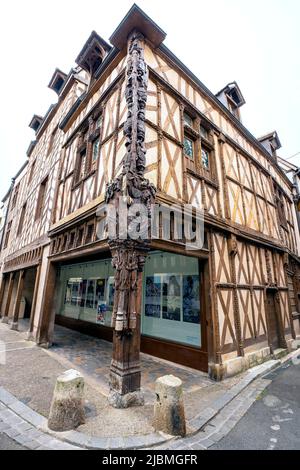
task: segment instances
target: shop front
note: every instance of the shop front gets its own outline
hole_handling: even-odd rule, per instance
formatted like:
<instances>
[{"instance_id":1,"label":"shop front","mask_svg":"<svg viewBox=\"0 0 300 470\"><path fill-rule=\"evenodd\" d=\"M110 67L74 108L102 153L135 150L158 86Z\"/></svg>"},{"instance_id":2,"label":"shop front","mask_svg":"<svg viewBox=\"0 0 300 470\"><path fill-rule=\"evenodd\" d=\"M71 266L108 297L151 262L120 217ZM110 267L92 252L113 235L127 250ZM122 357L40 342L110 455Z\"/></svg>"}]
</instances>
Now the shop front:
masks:
<instances>
[{"instance_id":1,"label":"shop front","mask_svg":"<svg viewBox=\"0 0 300 470\"><path fill-rule=\"evenodd\" d=\"M202 370L207 370L205 303L205 295L203 281L203 265L198 258L159 251L152 251L147 258L144 274L141 320L141 331L142 335L141 350L146 353ZM56 323L112 341L111 319L113 306L114 286L113 270L110 258L90 262L69 264L60 266L58 278L58 293L56 309Z\"/></svg>"}]
</instances>

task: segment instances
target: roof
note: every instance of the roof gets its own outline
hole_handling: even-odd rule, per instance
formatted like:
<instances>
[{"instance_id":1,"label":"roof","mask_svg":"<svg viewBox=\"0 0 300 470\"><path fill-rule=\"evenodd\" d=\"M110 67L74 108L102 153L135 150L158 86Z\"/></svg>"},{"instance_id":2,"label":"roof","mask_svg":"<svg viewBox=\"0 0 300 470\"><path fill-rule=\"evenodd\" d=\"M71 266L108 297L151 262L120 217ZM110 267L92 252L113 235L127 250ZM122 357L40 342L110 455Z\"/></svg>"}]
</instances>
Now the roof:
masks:
<instances>
[{"instance_id":1,"label":"roof","mask_svg":"<svg viewBox=\"0 0 300 470\"><path fill-rule=\"evenodd\" d=\"M129 33L135 29L140 30L152 43L154 47L158 47L164 40L166 36L166 34L144 11L135 4L134 4L123 19L119 25L113 33L109 39L112 45L120 50L125 46L127 42L128 37Z\"/></svg>"}]
</instances>

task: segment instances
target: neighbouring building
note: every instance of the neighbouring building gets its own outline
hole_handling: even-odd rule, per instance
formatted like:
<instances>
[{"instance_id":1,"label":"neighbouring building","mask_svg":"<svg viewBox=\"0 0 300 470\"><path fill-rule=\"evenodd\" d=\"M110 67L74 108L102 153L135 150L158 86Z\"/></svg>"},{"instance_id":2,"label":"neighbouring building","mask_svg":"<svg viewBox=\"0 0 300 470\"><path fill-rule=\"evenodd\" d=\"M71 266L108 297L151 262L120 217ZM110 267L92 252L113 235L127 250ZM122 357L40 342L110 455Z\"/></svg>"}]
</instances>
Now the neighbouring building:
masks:
<instances>
[{"instance_id":1,"label":"neighbouring building","mask_svg":"<svg viewBox=\"0 0 300 470\"><path fill-rule=\"evenodd\" d=\"M280 350L292 348L292 342L300 338L300 244L293 185L278 161L276 151L280 144L276 132L257 140L242 124L240 114L245 101L237 82L231 83L215 95L164 45L165 33L147 15L134 5L112 35L109 44L93 31L76 59L76 66L68 74L56 69L48 85L59 97L43 117L34 115L30 124L36 135L27 152L27 163L15 179L10 194L1 253L1 321L11 321L14 329L21 315L29 318L29 337L42 346L50 347L56 323L114 342L113 387L121 387L116 377L133 377L134 386L121 389L121 394L138 389L139 350L210 373L216 379L231 375L266 359ZM137 246L116 246L108 242L104 231L102 237L96 237L97 209L125 191L128 197L181 207L185 204L204 209L205 232L204 245L200 250L187 251L184 239L176 239L174 225L169 241L164 235L164 223L159 223L159 232L141 252ZM127 328L135 333L122 335L120 323L130 312ZM137 293L132 310L119 299ZM111 252L118 275L115 287ZM130 271L130 284L122 287L122 275L126 281ZM138 267L127 267L136 260Z\"/></svg>"}]
</instances>

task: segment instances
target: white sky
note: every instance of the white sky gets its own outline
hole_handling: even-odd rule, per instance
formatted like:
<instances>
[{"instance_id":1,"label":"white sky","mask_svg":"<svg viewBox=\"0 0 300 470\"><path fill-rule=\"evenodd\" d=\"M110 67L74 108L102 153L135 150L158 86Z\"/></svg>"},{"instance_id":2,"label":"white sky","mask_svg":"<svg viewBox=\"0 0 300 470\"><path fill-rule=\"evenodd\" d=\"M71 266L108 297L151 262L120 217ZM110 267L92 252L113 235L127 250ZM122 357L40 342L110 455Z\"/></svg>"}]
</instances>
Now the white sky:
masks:
<instances>
[{"instance_id":1,"label":"white sky","mask_svg":"<svg viewBox=\"0 0 300 470\"><path fill-rule=\"evenodd\" d=\"M237 81L247 102L242 109L242 121L255 136L259 136L277 129L283 147L278 153L286 158L300 151L299 115L300 111L300 0L180 0L137 0L138 5L168 34L165 43L199 78L214 94L230 81ZM44 115L51 103L56 101L56 94L46 87L56 66L68 73L91 31L96 30L106 41L132 5L133 0L10 0L1 4L0 33L1 72L0 77L1 103L0 128L1 158L0 197L4 196L12 178L26 159L26 150L35 133L27 127L33 114ZM289 161L300 166L300 155Z\"/></svg>"}]
</instances>

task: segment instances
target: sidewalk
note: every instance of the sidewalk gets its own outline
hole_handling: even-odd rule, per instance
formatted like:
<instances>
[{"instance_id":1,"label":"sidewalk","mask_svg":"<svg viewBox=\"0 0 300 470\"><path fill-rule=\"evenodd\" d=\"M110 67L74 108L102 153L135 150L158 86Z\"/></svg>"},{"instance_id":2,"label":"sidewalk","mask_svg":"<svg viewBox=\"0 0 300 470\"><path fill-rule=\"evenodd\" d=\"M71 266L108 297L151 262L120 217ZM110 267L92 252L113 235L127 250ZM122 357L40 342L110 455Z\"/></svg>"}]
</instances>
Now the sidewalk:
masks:
<instances>
[{"instance_id":1,"label":"sidewalk","mask_svg":"<svg viewBox=\"0 0 300 470\"><path fill-rule=\"evenodd\" d=\"M209 379L206 374L150 357L142 354L142 385L145 395L145 406L120 410L112 408L107 404L109 366L111 355L111 344L104 341L86 336L61 327L56 326L55 345L49 350L44 350L25 340L25 332L12 332L6 324L0 324L0 340L6 342L6 364L0 366L0 433L4 425L8 427L17 423L16 432L23 427L26 441L26 425L40 433L38 442L43 448L48 442L49 448L57 448L62 445L71 445L81 448L137 448L161 445L172 437L154 431L152 424L154 393L154 384L157 377L171 373L181 378L184 384L184 396L188 433L192 437L247 387L255 379L278 365L281 361L270 361L246 372L237 377L217 383ZM86 423L75 431L63 433L54 433L47 429L47 418L49 411L54 387L57 376L69 368L75 368L85 376L86 416Z\"/></svg>"}]
</instances>

